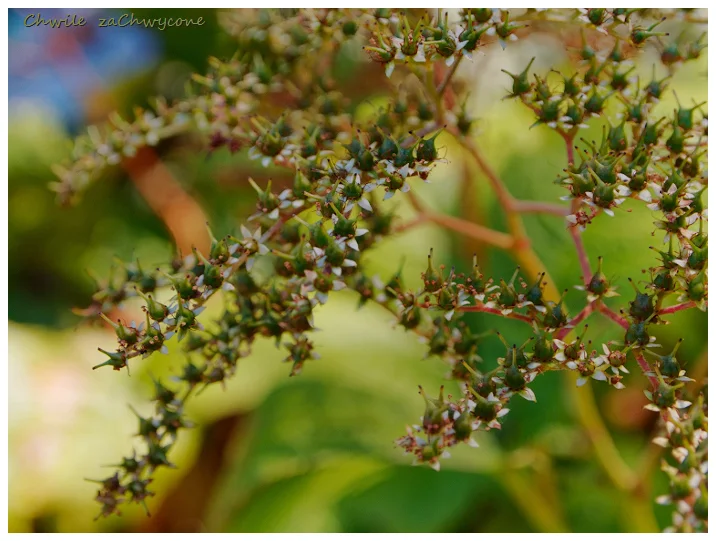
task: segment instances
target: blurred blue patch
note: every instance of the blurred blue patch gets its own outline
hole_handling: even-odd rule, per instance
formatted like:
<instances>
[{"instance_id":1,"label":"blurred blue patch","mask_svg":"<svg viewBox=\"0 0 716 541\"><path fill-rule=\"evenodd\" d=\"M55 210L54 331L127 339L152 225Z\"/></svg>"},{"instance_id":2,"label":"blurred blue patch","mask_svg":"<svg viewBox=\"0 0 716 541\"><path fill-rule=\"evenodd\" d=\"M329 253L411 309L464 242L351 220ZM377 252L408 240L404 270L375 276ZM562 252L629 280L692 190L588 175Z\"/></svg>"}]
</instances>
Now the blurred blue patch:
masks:
<instances>
[{"instance_id":1,"label":"blurred blue patch","mask_svg":"<svg viewBox=\"0 0 716 541\"><path fill-rule=\"evenodd\" d=\"M162 42L153 31L138 26L116 27L99 27L99 18L119 18L123 12L112 10L84 9L11 9L9 15L9 110L13 112L13 101L24 100L40 101L55 111L58 117L70 128L80 125L84 122L83 101L92 93L102 88L110 87L119 80L143 71L155 65L161 57ZM28 15L39 13L45 19L65 19L69 14L85 18L86 26L78 27L25 26L24 22Z\"/></svg>"}]
</instances>

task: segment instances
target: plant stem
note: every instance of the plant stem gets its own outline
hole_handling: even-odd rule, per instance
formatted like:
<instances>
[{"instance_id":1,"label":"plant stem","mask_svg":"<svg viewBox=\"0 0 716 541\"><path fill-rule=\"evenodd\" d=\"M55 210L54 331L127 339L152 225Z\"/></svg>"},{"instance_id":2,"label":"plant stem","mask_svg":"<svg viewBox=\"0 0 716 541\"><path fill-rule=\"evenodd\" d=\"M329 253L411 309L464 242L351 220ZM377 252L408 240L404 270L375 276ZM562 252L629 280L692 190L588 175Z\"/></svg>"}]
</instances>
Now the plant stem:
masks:
<instances>
[{"instance_id":1,"label":"plant stem","mask_svg":"<svg viewBox=\"0 0 716 541\"><path fill-rule=\"evenodd\" d=\"M586 307L571 320L569 321L567 325L555 333L555 338L561 339L571 332L578 324L589 316L594 310L595 306L598 301L594 301L586 306Z\"/></svg>"},{"instance_id":2,"label":"plant stem","mask_svg":"<svg viewBox=\"0 0 716 541\"><path fill-rule=\"evenodd\" d=\"M547 533L562 533L570 531L563 520L545 500L542 494L537 491L530 482L526 482L522 474L508 465L505 465L498 478L527 518L537 530Z\"/></svg>"},{"instance_id":3,"label":"plant stem","mask_svg":"<svg viewBox=\"0 0 716 541\"><path fill-rule=\"evenodd\" d=\"M446 77L443 81L438 88L437 93L438 98L441 99L443 94L447 88L451 81L451 80L456 72L461 61L464 56L459 56L454 63Z\"/></svg>"},{"instance_id":4,"label":"plant stem","mask_svg":"<svg viewBox=\"0 0 716 541\"><path fill-rule=\"evenodd\" d=\"M564 217L569 214L568 208L564 206L547 202L537 201L530 201L516 200L514 203L514 207L515 211L523 214L528 213L537 213L552 214L557 216Z\"/></svg>"},{"instance_id":5,"label":"plant stem","mask_svg":"<svg viewBox=\"0 0 716 541\"><path fill-rule=\"evenodd\" d=\"M567 396L571 398L580 421L592 443L598 462L612 483L629 498L631 516L638 508L640 513L645 505L644 498L639 492L639 479L623 460L600 415L591 386L576 387L577 374L569 372L564 380L567 386ZM546 269L536 254L530 247L516 202L498 176L472 142L456 133L454 129L450 130L474 160L493 188L500 204L507 216L509 230L515 240L511 252L526 272L535 276ZM579 231L575 229L571 234L576 246L581 268L586 280L591 279L591 270ZM658 530L652 517L643 517L639 524L639 528L649 532ZM560 294L550 279L545 288L545 297L557 300ZM569 143L567 151L570 164L574 160L573 147L570 137L564 137ZM606 314L623 326L626 322L608 309ZM586 318L588 314L585 310L576 317ZM571 329L564 337L565 338L575 330Z\"/></svg>"},{"instance_id":6,"label":"plant stem","mask_svg":"<svg viewBox=\"0 0 716 541\"><path fill-rule=\"evenodd\" d=\"M695 307L696 303L693 301L689 301L683 303L671 306L660 310L658 315L663 315L675 313L679 311L689 309Z\"/></svg>"},{"instance_id":7,"label":"plant stem","mask_svg":"<svg viewBox=\"0 0 716 541\"><path fill-rule=\"evenodd\" d=\"M513 244L509 250L524 272L534 278L544 271L546 280L545 289L546 298L556 301L560 298L560 294L554 282L548 274L545 266L531 247L519 212L516 207L516 202L502 181L486 160L474 143L457 132L452 128L451 132L462 146L471 156L479 168L487 178L497 197L500 205L506 214L509 230L513 239Z\"/></svg>"},{"instance_id":8,"label":"plant stem","mask_svg":"<svg viewBox=\"0 0 716 541\"><path fill-rule=\"evenodd\" d=\"M641 369L645 374L652 371L652 370L649 364L646 360L641 352L635 352L634 355ZM654 390L659 386L659 382L656 376L649 375L648 378Z\"/></svg>"},{"instance_id":9,"label":"plant stem","mask_svg":"<svg viewBox=\"0 0 716 541\"><path fill-rule=\"evenodd\" d=\"M607 476L615 487L624 492L631 492L637 486L637 479L634 473L623 460L603 422L595 401L593 391L590 386L577 387L576 382L578 375L573 372L568 372L566 379L567 385L566 392L574 405L575 410L593 445L598 460Z\"/></svg>"},{"instance_id":10,"label":"plant stem","mask_svg":"<svg viewBox=\"0 0 716 541\"><path fill-rule=\"evenodd\" d=\"M571 226L569 229L570 234L575 245L582 274L582 279L585 284L591 279L592 275L590 264L583 242L580 231L577 226ZM578 212L580 205L580 199L574 199L571 208L573 213Z\"/></svg>"},{"instance_id":11,"label":"plant stem","mask_svg":"<svg viewBox=\"0 0 716 541\"><path fill-rule=\"evenodd\" d=\"M505 250L511 249L514 244L514 238L508 234L485 227L466 220L435 212L427 208L412 191L407 191L408 200L418 213L418 219L421 222L414 222L413 225L427 221L440 225L446 228Z\"/></svg>"},{"instance_id":12,"label":"plant stem","mask_svg":"<svg viewBox=\"0 0 716 541\"><path fill-rule=\"evenodd\" d=\"M479 312L488 313L522 321L531 324L533 320L529 317L525 315L514 312L507 314L505 314L498 309L489 307L482 304L478 305L473 305L457 308L456 310L460 312Z\"/></svg>"},{"instance_id":13,"label":"plant stem","mask_svg":"<svg viewBox=\"0 0 716 541\"><path fill-rule=\"evenodd\" d=\"M620 316L613 311L604 304L600 302L599 307L599 311L604 315L619 325L626 330L628 329L629 325L628 321L624 318Z\"/></svg>"}]
</instances>

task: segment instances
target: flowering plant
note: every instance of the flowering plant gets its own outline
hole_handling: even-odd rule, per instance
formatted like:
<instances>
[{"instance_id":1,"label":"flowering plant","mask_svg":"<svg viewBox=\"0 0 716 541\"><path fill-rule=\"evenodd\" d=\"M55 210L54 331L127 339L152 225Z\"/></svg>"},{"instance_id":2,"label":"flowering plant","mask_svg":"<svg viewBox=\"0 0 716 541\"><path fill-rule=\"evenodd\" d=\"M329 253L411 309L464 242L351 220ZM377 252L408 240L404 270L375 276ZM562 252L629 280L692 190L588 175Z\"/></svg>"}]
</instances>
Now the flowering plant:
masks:
<instances>
[{"instance_id":1,"label":"flowering plant","mask_svg":"<svg viewBox=\"0 0 716 541\"><path fill-rule=\"evenodd\" d=\"M194 77L188 96L171 104L159 98L152 109L138 111L131 121L117 115L76 142L72 162L55 169L59 180L54 187L62 203L73 201L109 168L185 131L200 131L210 152L223 147L269 166L289 169L293 185L279 192L248 179L256 192L256 212L233 234L214 237L205 253L196 248L153 272L133 264L100 285L86 316L104 318L116 331L119 345L98 366L127 371L132 363L162 351L175 334L189 356L176 383L155 381L155 414L138 418L142 450L122 459L115 474L102 481L96 497L104 516L117 512L124 501L145 503L154 470L171 465L169 453L181 429L191 426L184 413L185 402L202 388L231 378L257 338L268 337L285 350L294 376L317 356L312 339L314 310L342 288L357 292L360 304L374 302L392 313L398 325L424 338L428 353L444 360L461 386L461 396L432 395L420 388L426 404L422 416L396 443L417 461L438 470L450 447L463 443L475 446L474 433L508 427L511 400L537 400L530 383L547 371L572 372L578 387L594 381L622 390L624 374L636 370L644 373L649 409L659 412L664 433L653 441L670 450L661 467L670 480L669 492L657 501L674 505L673 531L707 530L707 404L703 388L686 374L674 350L656 343L653 330L681 310L707 310L706 156L708 119L702 105L680 101L677 109L660 116L657 108L677 67L701 56L706 36L697 32L701 22L691 10L593 9L512 11L482 8L435 14L378 10L263 10L224 19L225 29L238 40L237 55L226 61L212 59L210 72ZM564 189L564 204L519 200L509 192L476 143L460 68L473 58L539 33L552 33L570 45L571 72L531 73L534 57L519 74L506 72L507 99L519 100L534 113L535 123L561 136L566 147L566 166L555 182ZM476 256L468 273L445 268L428 255L420 289L408 289L401 269L386 283L364 271L363 255L384 238L428 221L510 253L519 265L511 276L487 277ZM595 220L610 220L630 200L654 212L665 244L643 282L621 289L605 273L609 260L591 268L580 234ZM506 220L506 232L431 211L411 190L412 183L429 181L436 165L451 158L437 142L448 139L473 161L495 193ZM523 213L545 213L563 221L572 238L582 274L582 310L570 314L546 267L532 248L522 220ZM368 119L359 118L349 96L337 87L330 70L346 46L362 43L363 61L381 67L391 98ZM532 338L520 345L495 332L506 348L492 367L479 356L480 343L494 333L475 334L467 320L474 311L520 321L532 329ZM608 318L624 332L621 339L595 346L585 340L586 320L593 315ZM604 441L607 451L599 455L609 479L628 490L639 491L639 482ZM662 76L645 83L633 75L635 61L646 47L659 48ZM146 320L138 324L109 320L105 314L129 298L142 298ZM403 197L417 212L416 220L401 223L381 202L392 197ZM205 302L218 293L226 298L225 309L217 321L201 322ZM582 140L579 131L600 120L604 126L601 141ZM621 294L628 302L617 312L603 301ZM677 40L661 29L668 26L681 32ZM406 92L408 78L419 83Z\"/></svg>"}]
</instances>

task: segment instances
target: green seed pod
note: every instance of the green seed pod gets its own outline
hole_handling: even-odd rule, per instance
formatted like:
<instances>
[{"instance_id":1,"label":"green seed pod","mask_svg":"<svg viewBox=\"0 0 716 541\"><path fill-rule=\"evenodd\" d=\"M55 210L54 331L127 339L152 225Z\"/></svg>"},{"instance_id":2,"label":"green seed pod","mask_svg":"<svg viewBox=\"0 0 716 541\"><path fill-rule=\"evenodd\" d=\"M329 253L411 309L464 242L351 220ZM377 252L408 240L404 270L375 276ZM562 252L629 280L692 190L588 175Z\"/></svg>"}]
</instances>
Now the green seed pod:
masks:
<instances>
[{"instance_id":1,"label":"green seed pod","mask_svg":"<svg viewBox=\"0 0 716 541\"><path fill-rule=\"evenodd\" d=\"M607 14L606 9L598 8L600 9L587 9L587 16L589 20L592 24L596 26L600 26L605 20Z\"/></svg>"},{"instance_id":2,"label":"green seed pod","mask_svg":"<svg viewBox=\"0 0 716 541\"><path fill-rule=\"evenodd\" d=\"M626 345L632 344L642 346L649 344L650 338L646 328L647 321L631 322L626 332L624 341Z\"/></svg>"},{"instance_id":3,"label":"green seed pod","mask_svg":"<svg viewBox=\"0 0 716 541\"><path fill-rule=\"evenodd\" d=\"M680 346L683 342L683 338L678 340L671 353L663 356L656 354L649 350L646 350L647 353L658 359L658 368L660 373L665 377L670 379L673 378L677 378L680 374L681 368L680 364L675 355Z\"/></svg>"},{"instance_id":4,"label":"green seed pod","mask_svg":"<svg viewBox=\"0 0 716 541\"><path fill-rule=\"evenodd\" d=\"M701 43L706 36L706 31L695 41L690 43L689 44L686 56L688 60L699 58L701 51L706 47L706 43Z\"/></svg>"},{"instance_id":5,"label":"green seed pod","mask_svg":"<svg viewBox=\"0 0 716 541\"><path fill-rule=\"evenodd\" d=\"M669 66L678 62L683 61L683 56L681 54L677 43L666 44L663 49L660 58L664 65Z\"/></svg>"},{"instance_id":6,"label":"green seed pod","mask_svg":"<svg viewBox=\"0 0 716 541\"><path fill-rule=\"evenodd\" d=\"M551 301L547 301L546 305L547 311L543 318L543 326L550 328L558 328L566 324L568 316L563 303L566 293L566 289L558 303Z\"/></svg>"},{"instance_id":7,"label":"green seed pod","mask_svg":"<svg viewBox=\"0 0 716 541\"><path fill-rule=\"evenodd\" d=\"M103 363L97 365L92 367L93 371L94 370L102 366L111 366L115 370L120 370L126 366L127 366L127 359L125 351L108 352L100 348L97 349L109 357L109 359Z\"/></svg>"},{"instance_id":8,"label":"green seed pod","mask_svg":"<svg viewBox=\"0 0 716 541\"><path fill-rule=\"evenodd\" d=\"M637 26L631 31L630 35L630 39L632 43L636 46L643 44L649 37L656 36L668 36L668 33L658 32L653 32L654 28L663 22L667 18L663 18L647 28Z\"/></svg>"},{"instance_id":9,"label":"green seed pod","mask_svg":"<svg viewBox=\"0 0 716 541\"><path fill-rule=\"evenodd\" d=\"M169 279L174 289L179 296L184 299L191 299L199 296L200 294L197 287L195 286L196 276L191 273L187 273L183 278L173 277L166 275Z\"/></svg>"},{"instance_id":10,"label":"green seed pod","mask_svg":"<svg viewBox=\"0 0 716 541\"><path fill-rule=\"evenodd\" d=\"M358 30L358 24L352 20L348 20L343 23L342 27L342 31L345 36L352 36L356 34Z\"/></svg>"},{"instance_id":11,"label":"green seed pod","mask_svg":"<svg viewBox=\"0 0 716 541\"><path fill-rule=\"evenodd\" d=\"M598 115L602 113L604 106L605 102L613 93L613 91L601 97L595 86L590 94L589 98L587 100L584 105L585 110L590 113Z\"/></svg>"},{"instance_id":12,"label":"green seed pod","mask_svg":"<svg viewBox=\"0 0 716 541\"><path fill-rule=\"evenodd\" d=\"M648 180L647 173L647 169L646 165L641 169L637 171L632 176L628 184L629 189L636 193L640 192L646 188Z\"/></svg>"},{"instance_id":13,"label":"green seed pod","mask_svg":"<svg viewBox=\"0 0 716 541\"><path fill-rule=\"evenodd\" d=\"M394 158L398 152L398 147L396 143L390 136L385 136L378 150L377 154L380 159L390 160Z\"/></svg>"},{"instance_id":14,"label":"green seed pod","mask_svg":"<svg viewBox=\"0 0 716 541\"><path fill-rule=\"evenodd\" d=\"M420 323L422 318L420 309L416 304L405 309L401 315L400 322L406 329L412 329L417 327Z\"/></svg>"},{"instance_id":15,"label":"green seed pod","mask_svg":"<svg viewBox=\"0 0 716 541\"><path fill-rule=\"evenodd\" d=\"M189 361L184 367L182 376L179 378L192 386L202 382L203 378L204 369L201 369Z\"/></svg>"},{"instance_id":16,"label":"green seed pod","mask_svg":"<svg viewBox=\"0 0 716 541\"><path fill-rule=\"evenodd\" d=\"M444 400L444 386L441 385L439 397L435 399L428 397L421 386L419 386L420 393L424 398L426 405L425 411L423 415L423 426L428 433L434 433L438 432L444 423L443 414L448 411L448 406Z\"/></svg>"},{"instance_id":17,"label":"green seed pod","mask_svg":"<svg viewBox=\"0 0 716 541\"><path fill-rule=\"evenodd\" d=\"M498 408L497 410L498 404L496 403L487 401L486 399L476 392L472 393L475 398L476 405L473 411L475 418L486 423L490 423L497 418Z\"/></svg>"},{"instance_id":18,"label":"green seed pod","mask_svg":"<svg viewBox=\"0 0 716 541\"><path fill-rule=\"evenodd\" d=\"M571 78L564 77L563 88L563 95L573 98L577 96L581 93L581 88L577 80L577 72L570 77Z\"/></svg>"},{"instance_id":19,"label":"green seed pod","mask_svg":"<svg viewBox=\"0 0 716 541\"><path fill-rule=\"evenodd\" d=\"M160 350L163 347L165 338L162 332L152 325L148 315L147 316L145 335L143 339L141 340L140 345L143 350L147 352L151 352Z\"/></svg>"},{"instance_id":20,"label":"green seed pod","mask_svg":"<svg viewBox=\"0 0 716 541\"><path fill-rule=\"evenodd\" d=\"M474 372L472 372L473 377L471 381L471 386L480 397L487 398L492 393L496 393L496 383L492 379L489 374L485 374Z\"/></svg>"},{"instance_id":21,"label":"green seed pod","mask_svg":"<svg viewBox=\"0 0 716 541\"><path fill-rule=\"evenodd\" d=\"M689 268L696 270L700 270L704 268L708 260L708 247L705 240L703 246L697 246L692 240L690 243L692 248L692 252L687 259L687 264Z\"/></svg>"},{"instance_id":22,"label":"green seed pod","mask_svg":"<svg viewBox=\"0 0 716 541\"><path fill-rule=\"evenodd\" d=\"M516 365L512 364L505 370L504 381L506 386L510 389L514 391L519 391L525 388L526 382L525 378Z\"/></svg>"},{"instance_id":23,"label":"green seed pod","mask_svg":"<svg viewBox=\"0 0 716 541\"><path fill-rule=\"evenodd\" d=\"M644 145L649 146L658 144L660 138L663 131L658 128L658 125L666 119L662 117L660 120L653 124L646 124L640 138Z\"/></svg>"},{"instance_id":24,"label":"green seed pod","mask_svg":"<svg viewBox=\"0 0 716 541\"><path fill-rule=\"evenodd\" d=\"M625 119L621 124L613 127L610 126L608 135L609 147L612 150L616 152L621 152L627 149L627 139L626 134L624 129L626 121Z\"/></svg>"},{"instance_id":25,"label":"green seed pod","mask_svg":"<svg viewBox=\"0 0 716 541\"><path fill-rule=\"evenodd\" d=\"M629 314L637 321L644 321L651 317L654 313L654 307L653 296L645 293L641 293L631 278L628 279L637 294L634 300L630 302Z\"/></svg>"},{"instance_id":26,"label":"green seed pod","mask_svg":"<svg viewBox=\"0 0 716 541\"><path fill-rule=\"evenodd\" d=\"M415 159L413 155L414 150L416 145L413 145L407 148L400 147L396 156L393 163L396 168L400 168L406 165L410 166L414 164Z\"/></svg>"},{"instance_id":27,"label":"green seed pod","mask_svg":"<svg viewBox=\"0 0 716 541\"><path fill-rule=\"evenodd\" d=\"M544 332L538 332L534 343L532 360L544 363L550 362L553 359L554 351L551 334Z\"/></svg>"},{"instance_id":28,"label":"green seed pod","mask_svg":"<svg viewBox=\"0 0 716 541\"><path fill-rule=\"evenodd\" d=\"M138 341L139 335L136 329L123 325L119 319L117 323L112 322L105 314L101 313L100 316L114 329L117 336L120 341L124 342L129 345L134 344Z\"/></svg>"},{"instance_id":29,"label":"green seed pod","mask_svg":"<svg viewBox=\"0 0 716 541\"><path fill-rule=\"evenodd\" d=\"M527 292L525 295L525 299L530 302L537 306L543 305L542 292L542 282L546 273L541 272L538 277L534 284L528 288Z\"/></svg>"},{"instance_id":30,"label":"green seed pod","mask_svg":"<svg viewBox=\"0 0 716 541\"><path fill-rule=\"evenodd\" d=\"M698 274L687 283L687 296L690 300L698 302L705 298L706 294L706 268L704 267Z\"/></svg>"},{"instance_id":31,"label":"green seed pod","mask_svg":"<svg viewBox=\"0 0 716 541\"><path fill-rule=\"evenodd\" d=\"M666 292L667 291L673 291L675 284L674 278L669 270L665 268L661 268L654 277L653 282L654 285L658 290Z\"/></svg>"},{"instance_id":32,"label":"green seed pod","mask_svg":"<svg viewBox=\"0 0 716 541\"><path fill-rule=\"evenodd\" d=\"M678 125L676 118L673 124L673 130L671 136L667 140L665 144L670 151L674 154L679 154L684 151L685 141L685 136Z\"/></svg>"},{"instance_id":33,"label":"green seed pod","mask_svg":"<svg viewBox=\"0 0 716 541\"><path fill-rule=\"evenodd\" d=\"M676 113L676 117L678 126L684 130L688 131L693 128L693 114L695 110L704 105L707 102L703 102L698 104L691 108L684 108L679 103L679 108ZM677 102L678 104L678 97Z\"/></svg>"},{"instance_id":34,"label":"green seed pod","mask_svg":"<svg viewBox=\"0 0 716 541\"><path fill-rule=\"evenodd\" d=\"M610 81L610 85L613 89L618 91L623 90L628 87L629 83L629 74L637 68L634 66L624 72L620 72L615 70Z\"/></svg>"},{"instance_id":35,"label":"green seed pod","mask_svg":"<svg viewBox=\"0 0 716 541\"><path fill-rule=\"evenodd\" d=\"M138 462L134 456L132 457L127 457L123 458L119 466L122 469L128 474L132 474L138 471L140 465L139 460Z\"/></svg>"},{"instance_id":36,"label":"green seed pod","mask_svg":"<svg viewBox=\"0 0 716 541\"><path fill-rule=\"evenodd\" d=\"M532 87L528 80L528 73L531 66L535 59L534 56L530 61L525 69L518 75L513 74L505 70L500 70L507 74L513 79L512 92L508 97L518 97L530 91Z\"/></svg>"},{"instance_id":37,"label":"green seed pod","mask_svg":"<svg viewBox=\"0 0 716 541\"><path fill-rule=\"evenodd\" d=\"M608 280L602 271L602 265L603 259L600 255L598 259L597 271L594 273L586 287L588 291L595 295L600 296L608 291L610 285Z\"/></svg>"},{"instance_id":38,"label":"green seed pod","mask_svg":"<svg viewBox=\"0 0 716 541\"><path fill-rule=\"evenodd\" d=\"M425 272L422 274L425 290L429 292L435 292L442 288L444 282L443 281L442 274L435 271L432 262L433 250L431 247L428 259L428 266Z\"/></svg>"},{"instance_id":39,"label":"green seed pod","mask_svg":"<svg viewBox=\"0 0 716 541\"><path fill-rule=\"evenodd\" d=\"M164 406L168 405L172 403L176 397L176 392L165 387L161 382L157 380L153 380L155 387L155 391L153 400Z\"/></svg>"},{"instance_id":40,"label":"green seed pod","mask_svg":"<svg viewBox=\"0 0 716 541\"><path fill-rule=\"evenodd\" d=\"M434 136L428 139L421 139L418 145L416 152L416 158L421 161L428 162L434 162L437 158L437 150L435 146L435 141L438 136L441 132L437 132Z\"/></svg>"},{"instance_id":41,"label":"green seed pod","mask_svg":"<svg viewBox=\"0 0 716 541\"><path fill-rule=\"evenodd\" d=\"M652 79L645 88L645 90L648 96L655 99L660 99L668 83L669 76L668 76L661 80L656 80L656 67L654 64L653 69L653 74Z\"/></svg>"}]
</instances>

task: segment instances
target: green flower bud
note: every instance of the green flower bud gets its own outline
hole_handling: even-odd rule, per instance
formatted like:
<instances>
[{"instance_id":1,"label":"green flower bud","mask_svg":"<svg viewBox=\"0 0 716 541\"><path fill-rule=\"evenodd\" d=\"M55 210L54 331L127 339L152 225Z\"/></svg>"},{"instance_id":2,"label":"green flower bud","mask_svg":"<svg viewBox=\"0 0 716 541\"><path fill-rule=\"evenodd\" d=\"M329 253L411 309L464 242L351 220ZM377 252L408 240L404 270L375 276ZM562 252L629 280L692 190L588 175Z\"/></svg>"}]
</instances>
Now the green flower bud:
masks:
<instances>
[{"instance_id":1,"label":"green flower bud","mask_svg":"<svg viewBox=\"0 0 716 541\"><path fill-rule=\"evenodd\" d=\"M443 282L442 274L435 271L432 264L433 249L431 247L428 259L428 266L425 272L422 274L425 290L429 292L435 292L442 288Z\"/></svg>"},{"instance_id":2,"label":"green flower bud","mask_svg":"<svg viewBox=\"0 0 716 541\"><path fill-rule=\"evenodd\" d=\"M510 76L513 80L512 93L509 97L518 97L530 91L532 87L528 80L528 73L531 66L535 59L534 56L530 61L525 69L518 75L513 74L505 70L500 70L502 71Z\"/></svg>"},{"instance_id":3,"label":"green flower bud","mask_svg":"<svg viewBox=\"0 0 716 541\"><path fill-rule=\"evenodd\" d=\"M358 26L356 22L352 20L349 20L344 22L342 27L342 31L345 36L352 36L356 34L358 30Z\"/></svg>"},{"instance_id":4,"label":"green flower bud","mask_svg":"<svg viewBox=\"0 0 716 541\"><path fill-rule=\"evenodd\" d=\"M448 411L448 406L444 400L444 386L441 385L439 397L435 399L428 397L422 387L419 386L420 393L424 398L426 405L425 411L423 415L423 426L427 433L437 433L444 424L443 414Z\"/></svg>"},{"instance_id":5,"label":"green flower bud","mask_svg":"<svg viewBox=\"0 0 716 541\"><path fill-rule=\"evenodd\" d=\"M668 36L668 33L658 32L653 32L654 28L663 22L666 18L663 18L647 28L637 26L631 31L630 36L631 42L636 46L643 44L649 37L656 36Z\"/></svg>"},{"instance_id":6,"label":"green flower bud","mask_svg":"<svg viewBox=\"0 0 716 541\"><path fill-rule=\"evenodd\" d=\"M613 127L610 126L609 131L608 138L609 144L609 148L614 151L619 152L626 150L627 146L627 141L626 134L624 129L626 121L625 119L621 124Z\"/></svg>"},{"instance_id":7,"label":"green flower bud","mask_svg":"<svg viewBox=\"0 0 716 541\"><path fill-rule=\"evenodd\" d=\"M456 440L460 441L464 441L468 440L471 436L473 431L472 426L473 422L473 418L469 412L465 411L457 419L454 424L455 436Z\"/></svg>"},{"instance_id":8,"label":"green flower bud","mask_svg":"<svg viewBox=\"0 0 716 541\"><path fill-rule=\"evenodd\" d=\"M605 21L607 13L606 14L606 9L598 8L600 9L587 9L587 17L592 24L596 26L599 26Z\"/></svg>"},{"instance_id":9,"label":"green flower bud","mask_svg":"<svg viewBox=\"0 0 716 541\"><path fill-rule=\"evenodd\" d=\"M473 394L476 405L473 411L475 418L486 423L490 423L497 418L498 408L498 403L488 401L475 391Z\"/></svg>"},{"instance_id":10,"label":"green flower bud","mask_svg":"<svg viewBox=\"0 0 716 541\"><path fill-rule=\"evenodd\" d=\"M437 158L437 150L435 146L435 141L438 136L441 132L437 132L434 136L429 139L421 139L418 145L416 153L416 158L421 161L430 162L434 162Z\"/></svg>"},{"instance_id":11,"label":"green flower bud","mask_svg":"<svg viewBox=\"0 0 716 541\"><path fill-rule=\"evenodd\" d=\"M127 366L127 359L125 351L108 352L100 348L97 349L109 357L109 359L103 363L97 365L92 367L93 371L94 370L102 366L111 366L115 370L120 370L126 366Z\"/></svg>"},{"instance_id":12,"label":"green flower bud","mask_svg":"<svg viewBox=\"0 0 716 541\"><path fill-rule=\"evenodd\" d=\"M138 331L136 329L123 325L119 319L117 323L112 322L107 316L102 313L99 315L111 326L112 326L119 340L129 345L135 344L138 341L139 337Z\"/></svg>"},{"instance_id":13,"label":"green flower bud","mask_svg":"<svg viewBox=\"0 0 716 541\"><path fill-rule=\"evenodd\" d=\"M678 340L671 353L666 355L659 355L649 350L646 350L647 353L658 359L658 368L660 373L667 378L676 378L680 375L681 367L679 362L676 358L676 353L683 341L683 338Z\"/></svg>"},{"instance_id":14,"label":"green flower bud","mask_svg":"<svg viewBox=\"0 0 716 541\"><path fill-rule=\"evenodd\" d=\"M594 273L586 287L587 290L595 295L600 296L608 291L610 285L608 280L602 271L602 263L603 259L600 255L598 259L597 271Z\"/></svg>"},{"instance_id":15,"label":"green flower bud","mask_svg":"<svg viewBox=\"0 0 716 541\"><path fill-rule=\"evenodd\" d=\"M629 314L637 321L642 321L647 319L654 314L654 309L653 296L646 293L641 293L636 285L630 277L628 280L636 292L636 296L634 300L630 302Z\"/></svg>"},{"instance_id":16,"label":"green flower bud","mask_svg":"<svg viewBox=\"0 0 716 541\"><path fill-rule=\"evenodd\" d=\"M624 343L628 345L631 344L642 346L649 344L650 338L646 328L647 322L645 321L639 321L630 323L625 335Z\"/></svg>"},{"instance_id":17,"label":"green flower bud","mask_svg":"<svg viewBox=\"0 0 716 541\"><path fill-rule=\"evenodd\" d=\"M698 274L687 283L687 296L690 300L698 302L705 298L706 294L706 268L704 267Z\"/></svg>"},{"instance_id":18,"label":"green flower bud","mask_svg":"<svg viewBox=\"0 0 716 541\"><path fill-rule=\"evenodd\" d=\"M525 388L526 381L523 375L515 364L511 364L506 368L504 378L505 385L510 389L514 391L519 391Z\"/></svg>"}]
</instances>

